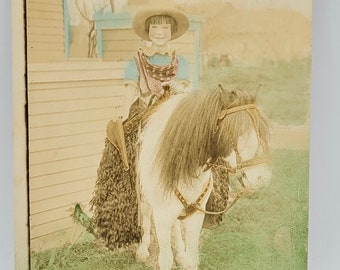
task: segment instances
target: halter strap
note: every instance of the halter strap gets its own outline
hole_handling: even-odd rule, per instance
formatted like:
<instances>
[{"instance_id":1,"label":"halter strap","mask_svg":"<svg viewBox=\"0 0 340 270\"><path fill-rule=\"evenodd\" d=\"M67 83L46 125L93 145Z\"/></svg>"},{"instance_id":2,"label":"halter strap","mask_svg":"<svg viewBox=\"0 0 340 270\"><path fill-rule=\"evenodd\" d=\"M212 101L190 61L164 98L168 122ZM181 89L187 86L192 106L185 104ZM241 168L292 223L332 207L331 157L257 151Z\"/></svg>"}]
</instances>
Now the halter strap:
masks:
<instances>
[{"instance_id":1,"label":"halter strap","mask_svg":"<svg viewBox=\"0 0 340 270\"><path fill-rule=\"evenodd\" d=\"M250 104L248 104L237 106L227 109L223 109L220 113L220 115L218 119L221 120L225 118L225 116L230 114L244 110L252 109L256 109L256 104L254 103Z\"/></svg>"},{"instance_id":2,"label":"halter strap","mask_svg":"<svg viewBox=\"0 0 340 270\"><path fill-rule=\"evenodd\" d=\"M245 110L249 115L251 119L255 129L256 134L258 141L258 143L254 158L244 161L243 162L237 146L232 138L229 134L230 142L236 155L236 161L237 165L235 169L235 170L230 169L228 170L232 173L236 173L237 170L240 170L244 168L258 165L264 163L266 163L268 159L268 150L264 142L261 138L259 130L259 124L258 111L252 111L248 109L256 108L255 104L246 104L248 105L238 106L231 109L236 109L231 112L232 113L233 113L237 111ZM259 146L261 146L263 151L262 155L258 156L260 150Z\"/></svg>"},{"instance_id":3,"label":"halter strap","mask_svg":"<svg viewBox=\"0 0 340 270\"><path fill-rule=\"evenodd\" d=\"M179 220L182 220L196 212L198 210L202 211L201 210L200 204L206 195L212 182L212 177L210 177L204 188L202 192L195 202L190 204L188 203L176 187L176 189L174 192L177 197L184 207L183 211L182 212L178 217Z\"/></svg>"},{"instance_id":4,"label":"halter strap","mask_svg":"<svg viewBox=\"0 0 340 270\"><path fill-rule=\"evenodd\" d=\"M211 177L203 190L203 191L198 198L194 203L188 204L187 202L177 188L175 191L175 194L184 207L183 211L182 212L176 219L183 220L197 211L199 211L205 214L216 215L223 214L227 212L242 196L248 192L247 190L243 190L237 193L237 194L234 198L223 210L217 211L211 212L213 211L208 211L202 208L200 205L203 199L206 195L210 185L213 181L212 177Z\"/></svg>"}]
</instances>

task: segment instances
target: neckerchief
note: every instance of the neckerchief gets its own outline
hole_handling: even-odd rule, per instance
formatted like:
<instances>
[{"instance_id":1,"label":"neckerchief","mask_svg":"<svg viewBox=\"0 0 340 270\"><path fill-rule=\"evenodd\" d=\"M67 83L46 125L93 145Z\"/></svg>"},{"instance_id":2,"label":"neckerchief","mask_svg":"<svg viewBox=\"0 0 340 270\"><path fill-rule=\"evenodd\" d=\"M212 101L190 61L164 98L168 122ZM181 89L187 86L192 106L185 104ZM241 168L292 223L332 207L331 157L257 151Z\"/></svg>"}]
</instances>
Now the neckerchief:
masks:
<instances>
[{"instance_id":1,"label":"neckerchief","mask_svg":"<svg viewBox=\"0 0 340 270\"><path fill-rule=\"evenodd\" d=\"M173 52L172 57L171 64L162 66L151 64L148 60L146 55L141 48L139 49L135 57L139 72L139 84L142 96L147 96L153 94L158 97L162 96L164 91L161 84L163 82L168 82L172 80L176 76L178 69L178 61L177 56L175 52Z\"/></svg>"}]
</instances>

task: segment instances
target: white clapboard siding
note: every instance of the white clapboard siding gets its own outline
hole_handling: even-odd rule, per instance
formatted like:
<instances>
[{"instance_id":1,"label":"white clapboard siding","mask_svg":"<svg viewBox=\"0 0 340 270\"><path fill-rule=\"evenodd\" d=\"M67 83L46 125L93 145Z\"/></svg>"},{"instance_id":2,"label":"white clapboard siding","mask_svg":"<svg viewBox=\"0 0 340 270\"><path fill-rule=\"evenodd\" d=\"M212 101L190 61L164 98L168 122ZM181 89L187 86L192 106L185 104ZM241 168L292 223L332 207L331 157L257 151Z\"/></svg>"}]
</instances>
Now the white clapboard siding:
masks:
<instances>
[{"instance_id":1,"label":"white clapboard siding","mask_svg":"<svg viewBox=\"0 0 340 270\"><path fill-rule=\"evenodd\" d=\"M60 18L60 17L59 13L56 13L55 10L48 11L40 10L33 10L31 6L30 5L28 10L29 12L27 17L30 19L40 19L47 20L45 19L52 20L59 20ZM33 23L32 20L31 23Z\"/></svg>"},{"instance_id":2,"label":"white clapboard siding","mask_svg":"<svg viewBox=\"0 0 340 270\"><path fill-rule=\"evenodd\" d=\"M65 246L65 244L69 244L78 241L84 231L84 229L81 225L73 224L70 227L61 229L49 234L45 234L44 236L33 238L31 238L30 244L30 248L32 252L37 252L42 251L46 249Z\"/></svg>"},{"instance_id":3,"label":"white clapboard siding","mask_svg":"<svg viewBox=\"0 0 340 270\"><path fill-rule=\"evenodd\" d=\"M89 110L93 110L103 108L111 108L114 101L113 97L107 98L109 97L104 97L100 98L80 98L75 100L53 101L48 101L36 103L32 103L28 110L28 114L29 116L46 114L50 114L64 112L69 112Z\"/></svg>"},{"instance_id":4,"label":"white clapboard siding","mask_svg":"<svg viewBox=\"0 0 340 270\"><path fill-rule=\"evenodd\" d=\"M144 42L139 38L138 38L131 28L124 29L103 29L102 33L103 53L103 61L128 61L132 59L134 55L138 48L144 45Z\"/></svg>"},{"instance_id":5,"label":"white clapboard siding","mask_svg":"<svg viewBox=\"0 0 340 270\"><path fill-rule=\"evenodd\" d=\"M51 198L35 202L30 203L30 214L32 219L33 219L33 215L39 213L63 207L66 209L64 210L72 209L77 202L85 201L89 202L92 197L93 191L92 189L82 189L78 191L72 193L68 193L65 190L65 194L61 196L55 197L51 197ZM44 223L48 223L54 220L50 220L46 219ZM65 217L68 217L70 215L65 214Z\"/></svg>"},{"instance_id":6,"label":"white clapboard siding","mask_svg":"<svg viewBox=\"0 0 340 270\"><path fill-rule=\"evenodd\" d=\"M64 219L65 217L65 212L67 216L71 216L73 212L73 208L66 209L63 207L59 208L47 211L38 213L32 215L33 218L31 220L31 226L34 227L40 226L48 223L43 223L47 220L55 221L56 220ZM90 212L90 206L88 202L84 201L80 201L77 203L80 203L82 207L83 211ZM49 216L51 218L46 218Z\"/></svg>"},{"instance_id":7,"label":"white clapboard siding","mask_svg":"<svg viewBox=\"0 0 340 270\"><path fill-rule=\"evenodd\" d=\"M31 236L33 239L39 237L56 232L56 231L63 230L74 227L75 225L74 223L70 223L69 221L71 218L69 213L69 217L56 220L55 220L52 222L36 226L32 226L31 231Z\"/></svg>"},{"instance_id":8,"label":"white clapboard siding","mask_svg":"<svg viewBox=\"0 0 340 270\"><path fill-rule=\"evenodd\" d=\"M67 209L66 209L63 207L60 208L58 208L44 212L42 212L35 214L31 215L31 218L30 225L33 229L33 227L42 226L40 225L45 224L47 223L43 223L47 220L49 220L53 221L63 219L65 218L65 214L69 216L71 216L73 208ZM48 218L46 217L51 216Z\"/></svg>"},{"instance_id":9,"label":"white clapboard siding","mask_svg":"<svg viewBox=\"0 0 340 270\"><path fill-rule=\"evenodd\" d=\"M28 117L29 165L30 227L31 247L37 250L55 246L60 242L57 236L66 235L62 242L70 241L70 232L77 227L70 216L75 204L79 202L88 207L93 194L97 173L105 143L105 131L107 122L117 116L125 98L123 82L123 73L126 63L102 62L90 60L80 60L51 63L28 63Z\"/></svg>"},{"instance_id":10,"label":"white clapboard siding","mask_svg":"<svg viewBox=\"0 0 340 270\"><path fill-rule=\"evenodd\" d=\"M50 11L56 8L61 8L60 2L62 1L56 0L29 0L30 5L28 7L34 6L36 10L49 11Z\"/></svg>"},{"instance_id":11,"label":"white clapboard siding","mask_svg":"<svg viewBox=\"0 0 340 270\"><path fill-rule=\"evenodd\" d=\"M98 167L98 164L94 165L65 171L61 171L53 174L48 175L44 175L30 178L30 189L32 190L48 186L61 184L74 181L79 181L77 180L88 178L88 177L93 179L96 178L96 171Z\"/></svg>"},{"instance_id":12,"label":"white clapboard siding","mask_svg":"<svg viewBox=\"0 0 340 270\"><path fill-rule=\"evenodd\" d=\"M49 41L49 42L42 43L38 43L34 41L35 42L30 42L29 47L29 49L33 49L40 52L45 51L54 52L52 51L59 52L64 50L64 45L60 43L53 43Z\"/></svg>"},{"instance_id":13,"label":"white clapboard siding","mask_svg":"<svg viewBox=\"0 0 340 270\"><path fill-rule=\"evenodd\" d=\"M30 165L29 168L29 172L31 177L35 177L45 175L56 173L60 171L70 170L83 167L90 166L94 164L98 164L101 156L99 156L101 155L96 153L96 154L87 155L83 156L79 156L75 158L62 160L52 162Z\"/></svg>"},{"instance_id":14,"label":"white clapboard siding","mask_svg":"<svg viewBox=\"0 0 340 270\"><path fill-rule=\"evenodd\" d=\"M98 143L102 141L105 135L105 125L102 131L98 132L94 132L85 134L77 134L68 136L64 136L56 138L49 138L41 140L30 141L30 152L34 153L37 152L41 152L41 155L43 155L45 151L52 150L69 147L82 145L85 146L94 143Z\"/></svg>"},{"instance_id":15,"label":"white clapboard siding","mask_svg":"<svg viewBox=\"0 0 340 270\"><path fill-rule=\"evenodd\" d=\"M84 86L78 87L80 86L75 86L62 88L62 86L56 89L49 89L47 84L46 88L40 89L35 90L31 89L30 94L30 99L32 103L47 102L51 100L56 101L68 100L74 98L78 98L81 94L82 99L86 99L106 97L112 95L118 96L120 93L113 88L113 83L108 82L107 85L94 85L98 91L93 91L93 86L87 84ZM40 85L35 85L38 87L42 87L41 83ZM116 91L117 93L113 92Z\"/></svg>"},{"instance_id":16,"label":"white clapboard siding","mask_svg":"<svg viewBox=\"0 0 340 270\"><path fill-rule=\"evenodd\" d=\"M77 111L65 113L56 113L47 115L35 115L30 117L29 126L31 128L35 127L48 126L65 124L70 123L78 123L82 121L91 121L107 119L111 114L113 117L114 109L119 107L123 98L117 98L113 99L113 106L109 108L105 108L89 110L85 112L81 111Z\"/></svg>"},{"instance_id":17,"label":"white clapboard siding","mask_svg":"<svg viewBox=\"0 0 340 270\"><path fill-rule=\"evenodd\" d=\"M104 120L88 121L79 122L70 124L57 125L37 127L35 128L31 128L29 135L31 141L41 140L49 138L53 138L65 136L69 136L75 134L82 134L94 132L103 130L103 126L107 125L107 121L105 118Z\"/></svg>"},{"instance_id":18,"label":"white clapboard siding","mask_svg":"<svg viewBox=\"0 0 340 270\"><path fill-rule=\"evenodd\" d=\"M61 43L60 42L64 37L64 32L60 29L56 29L51 32L51 30L47 28L42 28L42 30L36 30L38 31L33 33L34 29L32 29L32 33L28 36L27 41L28 44L55 44L60 47ZM39 50L35 49L34 50L30 50L31 52L35 51L36 53ZM42 53L47 53L43 51ZM47 54L46 57L48 56Z\"/></svg>"},{"instance_id":19,"label":"white clapboard siding","mask_svg":"<svg viewBox=\"0 0 340 270\"><path fill-rule=\"evenodd\" d=\"M88 187L92 188L94 187L94 183L93 179L89 178L87 179L83 179L71 182L61 184L32 190L30 195L30 199L32 203L39 201L42 201L51 198L51 196L56 197L64 195L67 191L67 193L71 193L79 191L81 188Z\"/></svg>"},{"instance_id":20,"label":"white clapboard siding","mask_svg":"<svg viewBox=\"0 0 340 270\"><path fill-rule=\"evenodd\" d=\"M64 30L63 9L61 0L28 0L26 3L26 11L27 33L28 38L27 41L27 57L29 63L64 61L65 50L64 49Z\"/></svg>"},{"instance_id":21,"label":"white clapboard siding","mask_svg":"<svg viewBox=\"0 0 340 270\"><path fill-rule=\"evenodd\" d=\"M34 71L30 72L30 77L29 79L31 83L38 82L47 82L70 81L84 81L91 80L94 76L98 80L106 79L112 77L112 76L117 78L122 77L121 70L80 70L82 71L74 70L56 70L52 72L47 70L42 70L40 71Z\"/></svg>"},{"instance_id":22,"label":"white clapboard siding","mask_svg":"<svg viewBox=\"0 0 340 270\"><path fill-rule=\"evenodd\" d=\"M66 241L70 243L76 241L80 234L84 232L84 228L77 224L69 222L73 211L73 209L58 208L49 211L36 214L32 215L31 228L31 249L35 251L52 247L59 246L63 245ZM84 211L89 212L89 207L88 203L84 202L79 202L83 208ZM46 220L52 220L52 222L42 223ZM68 216L65 218L65 214Z\"/></svg>"},{"instance_id":23,"label":"white clapboard siding","mask_svg":"<svg viewBox=\"0 0 340 270\"><path fill-rule=\"evenodd\" d=\"M64 37L64 33L63 29L58 29L60 28L53 29L53 32L51 32L51 29L47 28L47 27L39 29L31 27L30 34L27 38L27 40L29 44L34 43L59 43L60 45L60 39L61 41Z\"/></svg>"}]
</instances>

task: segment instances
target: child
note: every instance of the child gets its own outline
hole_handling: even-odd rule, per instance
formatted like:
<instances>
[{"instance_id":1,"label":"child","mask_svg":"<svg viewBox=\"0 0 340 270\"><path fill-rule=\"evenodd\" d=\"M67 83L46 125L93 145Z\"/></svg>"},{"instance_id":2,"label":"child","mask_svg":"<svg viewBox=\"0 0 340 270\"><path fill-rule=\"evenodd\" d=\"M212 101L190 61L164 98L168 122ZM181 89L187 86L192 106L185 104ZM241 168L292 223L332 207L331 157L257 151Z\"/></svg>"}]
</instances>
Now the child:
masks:
<instances>
[{"instance_id":1,"label":"child","mask_svg":"<svg viewBox=\"0 0 340 270\"><path fill-rule=\"evenodd\" d=\"M149 45L139 49L136 54L133 60L129 62L125 72L125 83L127 94L130 98L130 102L139 97L148 104L151 97L155 96L159 98L164 94L164 87L169 87L172 93L180 93L188 91L190 86L189 77L189 66L183 55L177 55L176 51L169 45L169 41L176 39L183 35L189 27L189 20L185 14L175 9L154 8L140 11L134 17L132 24L133 29L138 36L149 43Z\"/></svg>"},{"instance_id":2,"label":"child","mask_svg":"<svg viewBox=\"0 0 340 270\"><path fill-rule=\"evenodd\" d=\"M139 127L141 120L133 121L129 118L123 122L119 119L115 121L109 121L107 128L107 137L103 154L97 173L97 178L94 195L91 202L94 223L96 227L96 234L109 249L116 249L140 241L141 235L138 210L139 201L138 180L136 165L138 153ZM162 99L164 92L178 93L187 91L189 84L189 77L188 64L182 55L177 55L175 51L170 48L168 42L183 35L189 26L189 20L185 15L175 9L151 9L139 12L133 19L133 30L143 39L151 42L151 46L139 49L134 58L128 65L125 74L126 81L125 85L127 93L130 97L130 104L137 98L135 103L136 110L130 109L130 116L142 115L146 110L156 107L145 108ZM132 123L138 129L127 129L128 123Z\"/></svg>"}]
</instances>

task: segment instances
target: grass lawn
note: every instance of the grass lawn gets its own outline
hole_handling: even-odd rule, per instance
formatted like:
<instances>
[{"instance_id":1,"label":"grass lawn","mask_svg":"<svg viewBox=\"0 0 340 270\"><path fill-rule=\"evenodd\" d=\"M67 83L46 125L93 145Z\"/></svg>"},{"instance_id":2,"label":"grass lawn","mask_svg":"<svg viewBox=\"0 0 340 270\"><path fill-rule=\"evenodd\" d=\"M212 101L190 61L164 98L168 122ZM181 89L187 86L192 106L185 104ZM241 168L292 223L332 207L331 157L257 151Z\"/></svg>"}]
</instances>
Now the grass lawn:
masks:
<instances>
[{"instance_id":1,"label":"grass lawn","mask_svg":"<svg viewBox=\"0 0 340 270\"><path fill-rule=\"evenodd\" d=\"M273 151L273 175L271 184L250 198L244 198L238 201L232 209L228 212L220 225L212 229L205 229L200 243L200 269L223 270L271 269L293 270L307 269L308 196L308 171L309 151L286 150L282 149ZM133 249L113 253L104 248L97 246L90 236L86 241L81 241L63 248L49 250L32 255L31 261L32 269L88 270L131 269L152 269L144 264L135 262Z\"/></svg>"},{"instance_id":2,"label":"grass lawn","mask_svg":"<svg viewBox=\"0 0 340 270\"><path fill-rule=\"evenodd\" d=\"M276 150L274 154L273 167L273 177L270 186L259 192L252 198L245 198L238 202L233 209L229 212L221 225L213 230L209 231L201 243L201 269L262 269L280 269L284 270L293 269L307 269L307 244L308 222L308 151Z\"/></svg>"}]
</instances>

